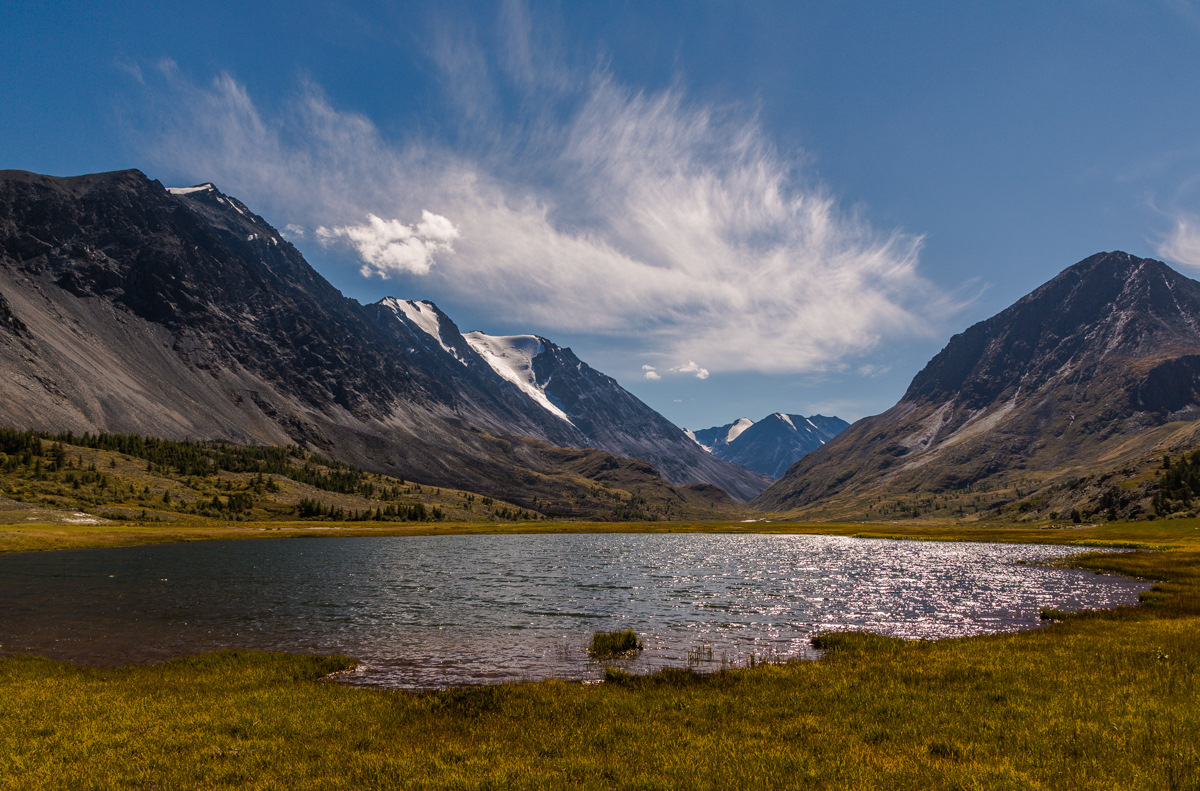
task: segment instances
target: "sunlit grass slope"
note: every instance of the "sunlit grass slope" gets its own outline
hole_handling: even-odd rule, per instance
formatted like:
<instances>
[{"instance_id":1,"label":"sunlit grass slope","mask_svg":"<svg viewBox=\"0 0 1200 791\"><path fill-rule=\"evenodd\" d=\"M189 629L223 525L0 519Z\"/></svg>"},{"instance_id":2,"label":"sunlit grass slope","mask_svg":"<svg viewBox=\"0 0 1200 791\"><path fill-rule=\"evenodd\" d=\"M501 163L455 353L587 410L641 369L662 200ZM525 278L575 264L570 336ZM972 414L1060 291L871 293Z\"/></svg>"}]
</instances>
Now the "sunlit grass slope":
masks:
<instances>
[{"instance_id":1,"label":"sunlit grass slope","mask_svg":"<svg viewBox=\"0 0 1200 791\"><path fill-rule=\"evenodd\" d=\"M613 521L729 518L740 511L730 498L712 485L671 486L646 464L591 449L560 449L530 440L521 441L542 459L544 469L527 474L517 487L519 502L370 472L293 446L251 446L214 442L176 441L122 434L53 434L0 427L0 525L37 523L75 525L109 523L205 526L301 520L352 523L362 528L401 523L478 522L531 522L549 517Z\"/></svg>"},{"instance_id":2,"label":"sunlit grass slope","mask_svg":"<svg viewBox=\"0 0 1200 791\"><path fill-rule=\"evenodd\" d=\"M1200 542L1190 521L1153 526L1166 551L1090 557L1081 566L1161 579L1139 607L1069 617L1042 630L1011 635L916 643L858 634L827 635L825 659L728 671L702 678L682 670L630 678L614 672L606 684L592 686L555 682L462 689L421 695L356 688L320 680L323 674L349 666L351 660L262 654L214 654L144 668L82 669L40 659L11 658L0 661L0 788L706 788L1183 789L1200 787L1200 579ZM1109 526L1105 540L1145 543L1144 525Z\"/></svg>"}]
</instances>

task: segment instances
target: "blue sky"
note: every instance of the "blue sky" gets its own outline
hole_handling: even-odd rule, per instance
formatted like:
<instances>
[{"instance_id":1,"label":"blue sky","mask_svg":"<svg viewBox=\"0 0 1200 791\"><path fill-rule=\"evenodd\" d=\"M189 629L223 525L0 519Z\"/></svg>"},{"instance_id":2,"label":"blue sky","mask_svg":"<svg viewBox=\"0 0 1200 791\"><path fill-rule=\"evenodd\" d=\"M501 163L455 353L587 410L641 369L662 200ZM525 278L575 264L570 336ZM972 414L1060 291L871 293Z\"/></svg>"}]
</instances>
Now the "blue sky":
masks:
<instances>
[{"instance_id":1,"label":"blue sky","mask_svg":"<svg viewBox=\"0 0 1200 791\"><path fill-rule=\"evenodd\" d=\"M1074 262L1103 249L1160 257L1193 276L1200 265L1200 2L977 3L633 2L591 3L516 2L215 4L179 3L44 4L9 0L0 25L0 167L63 175L137 167L171 187L213 181L277 225L337 287L365 302L389 295L434 300L463 326L496 334L535 332L570 347L680 425L697 428L780 411L859 417L887 409L949 336L1003 308Z\"/></svg>"}]
</instances>

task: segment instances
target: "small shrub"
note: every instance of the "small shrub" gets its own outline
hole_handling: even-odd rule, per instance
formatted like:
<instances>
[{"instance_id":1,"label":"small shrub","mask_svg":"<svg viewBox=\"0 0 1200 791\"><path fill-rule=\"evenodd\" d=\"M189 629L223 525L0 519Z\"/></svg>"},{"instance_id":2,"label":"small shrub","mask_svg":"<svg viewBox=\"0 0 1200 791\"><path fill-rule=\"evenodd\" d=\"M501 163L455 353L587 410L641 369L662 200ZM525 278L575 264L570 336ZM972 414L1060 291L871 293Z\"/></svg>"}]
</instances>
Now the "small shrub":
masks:
<instances>
[{"instance_id":1,"label":"small shrub","mask_svg":"<svg viewBox=\"0 0 1200 791\"><path fill-rule=\"evenodd\" d=\"M928 744L928 752L931 757L955 760L962 758L962 751L960 747L954 744L941 741L936 741Z\"/></svg>"},{"instance_id":2,"label":"small shrub","mask_svg":"<svg viewBox=\"0 0 1200 791\"><path fill-rule=\"evenodd\" d=\"M629 684L635 679L629 673L621 669L606 665L605 670L604 682L611 684Z\"/></svg>"},{"instance_id":3,"label":"small shrub","mask_svg":"<svg viewBox=\"0 0 1200 791\"><path fill-rule=\"evenodd\" d=\"M632 629L623 631L603 632L595 632L587 652L593 659L617 656L642 650L644 647L637 635Z\"/></svg>"},{"instance_id":4,"label":"small shrub","mask_svg":"<svg viewBox=\"0 0 1200 791\"><path fill-rule=\"evenodd\" d=\"M1055 608L1042 608L1039 615L1040 619L1046 621L1062 621L1067 617L1068 613Z\"/></svg>"}]
</instances>

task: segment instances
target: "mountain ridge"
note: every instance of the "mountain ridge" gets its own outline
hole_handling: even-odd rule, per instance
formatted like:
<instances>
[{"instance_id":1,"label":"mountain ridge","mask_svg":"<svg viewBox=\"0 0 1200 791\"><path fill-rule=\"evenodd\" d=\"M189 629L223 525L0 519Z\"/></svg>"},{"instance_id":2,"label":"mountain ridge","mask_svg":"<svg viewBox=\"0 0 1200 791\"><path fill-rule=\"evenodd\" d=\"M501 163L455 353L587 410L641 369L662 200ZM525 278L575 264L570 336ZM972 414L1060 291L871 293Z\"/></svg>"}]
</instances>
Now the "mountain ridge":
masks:
<instances>
[{"instance_id":1,"label":"mountain ridge","mask_svg":"<svg viewBox=\"0 0 1200 791\"><path fill-rule=\"evenodd\" d=\"M752 504L761 509L828 513L847 517L869 513L872 506L906 492L940 496L973 488L1002 489L1021 479L1026 487L1148 454L1164 436L1158 427L1200 418L1197 355L1200 351L1200 284L1155 261L1117 252L1095 254L1070 267L996 315L960 332L917 374L899 402L884 413L858 421L834 441L800 461Z\"/></svg>"}]
</instances>

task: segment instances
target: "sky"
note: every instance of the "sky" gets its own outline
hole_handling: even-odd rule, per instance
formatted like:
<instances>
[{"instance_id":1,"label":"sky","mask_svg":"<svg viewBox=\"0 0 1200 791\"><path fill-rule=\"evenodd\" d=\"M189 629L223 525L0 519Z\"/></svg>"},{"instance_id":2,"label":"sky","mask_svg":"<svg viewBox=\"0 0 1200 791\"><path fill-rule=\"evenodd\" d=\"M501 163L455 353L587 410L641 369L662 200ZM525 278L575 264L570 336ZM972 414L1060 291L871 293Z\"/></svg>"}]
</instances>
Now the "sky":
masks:
<instances>
[{"instance_id":1,"label":"sky","mask_svg":"<svg viewBox=\"0 0 1200 791\"><path fill-rule=\"evenodd\" d=\"M136 167L169 187L213 182L277 227L335 287L365 303L387 296L433 300L466 331L541 335L574 351L680 426L696 429L779 412L858 418L888 409L952 335L999 311L1076 261L1108 249L1161 258L1192 277L1200 271L1200 0L1017 2L543 2L535 0L488 2L95 3L5 1L0 23L0 167L64 176Z\"/></svg>"}]
</instances>

